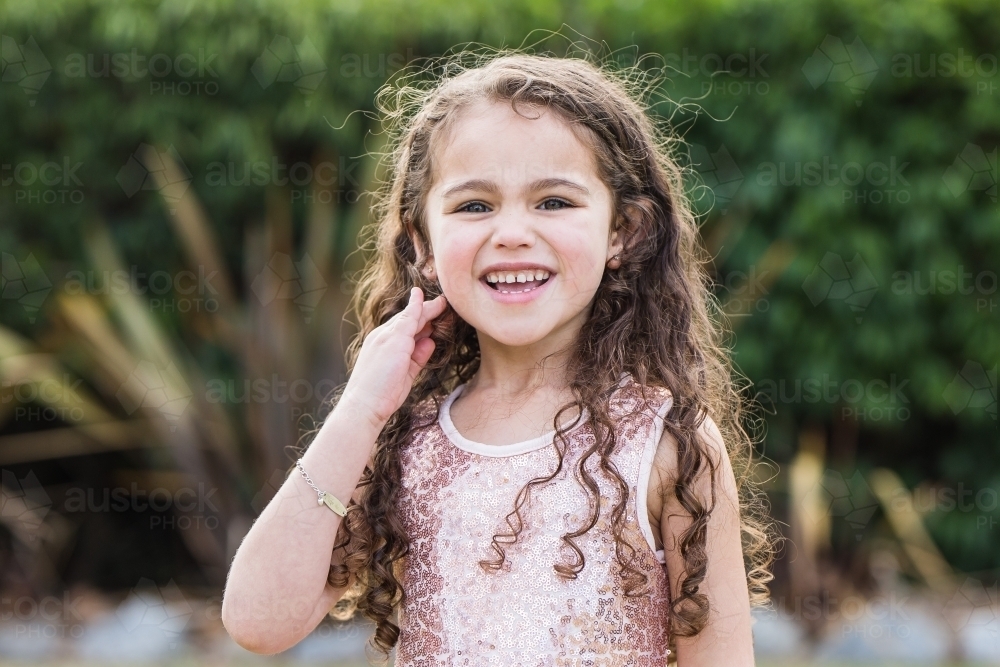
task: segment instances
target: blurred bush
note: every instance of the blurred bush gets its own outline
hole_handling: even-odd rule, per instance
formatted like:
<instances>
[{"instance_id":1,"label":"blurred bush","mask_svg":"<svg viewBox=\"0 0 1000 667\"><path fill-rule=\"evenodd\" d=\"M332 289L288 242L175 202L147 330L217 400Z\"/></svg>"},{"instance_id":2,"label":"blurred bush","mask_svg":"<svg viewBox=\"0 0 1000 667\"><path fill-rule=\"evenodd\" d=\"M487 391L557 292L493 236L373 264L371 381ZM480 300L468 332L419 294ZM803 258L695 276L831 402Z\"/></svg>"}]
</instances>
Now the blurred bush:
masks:
<instances>
[{"instance_id":1,"label":"blurred bush","mask_svg":"<svg viewBox=\"0 0 1000 667\"><path fill-rule=\"evenodd\" d=\"M907 541L892 519L892 499L913 505L950 568L979 573L1000 567L997 401L1000 223L997 198L1000 91L996 48L1000 19L990 3L654 2L375 3L95 2L75 0L52 5L9 1L2 5L0 246L3 250L0 349L5 398L0 407L0 455L9 497L32 486L27 473L46 470L41 496L9 525L40 526L73 481L108 486L108 469L144 471L174 490L207 482L221 492L198 526L179 531L206 583L220 584L231 551L290 463L285 451L328 390L345 378L342 351L351 329L342 322L361 229L380 135L370 112L376 90L400 68L468 41L566 53L570 39L622 63L666 68L662 93L683 106L657 105L685 138L719 297L735 331L734 353L767 417L766 454L783 467L769 485L775 510L807 553L850 574L876 540ZM113 452L97 472L67 457ZM73 544L50 536L55 554ZM60 389L51 401L40 391L47 383ZM893 486L875 468L895 470ZM931 576L917 563L912 576Z\"/></svg>"}]
</instances>

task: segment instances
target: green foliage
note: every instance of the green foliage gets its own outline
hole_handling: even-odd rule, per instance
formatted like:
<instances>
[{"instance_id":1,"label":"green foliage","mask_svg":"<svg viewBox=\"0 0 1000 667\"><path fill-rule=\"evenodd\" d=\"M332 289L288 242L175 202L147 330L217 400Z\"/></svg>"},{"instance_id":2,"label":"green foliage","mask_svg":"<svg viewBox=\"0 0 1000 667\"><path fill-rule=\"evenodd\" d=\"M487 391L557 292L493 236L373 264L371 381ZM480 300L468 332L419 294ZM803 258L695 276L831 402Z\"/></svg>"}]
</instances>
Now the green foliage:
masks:
<instances>
[{"instance_id":1,"label":"green foliage","mask_svg":"<svg viewBox=\"0 0 1000 667\"><path fill-rule=\"evenodd\" d=\"M24 179L0 187L0 247L21 262L31 252L55 284L67 270L86 266L82 238L91 217L108 219L127 262L148 271L173 269L183 262L160 200L150 192L126 193L116 178L141 143L174 148L191 174L190 186L206 207L229 266L242 267L244 230L259 221L269 193L291 194L296 234L301 234L308 187L276 182L237 184L246 164L335 164L336 213L345 226L377 127L360 110L371 110L375 92L396 69L418 57L444 53L462 41L503 47L536 42L565 24L628 59L657 53L670 74L662 91L675 101L696 100L704 113L679 118L697 170L716 195L703 227L716 262L720 299L734 317L736 361L758 388L774 386L769 452L781 463L794 453L794 433L803 421L858 427L856 438L832 442L831 459L846 469L885 464L910 481L997 489L996 367L1000 356L1000 294L996 290L1000 237L996 151L1000 141L1000 74L996 69L1000 14L986 2L830 3L605 1L583 3L313 2L140 2L72 0L55 5L6 1L0 10L4 47L0 152L3 165L25 165ZM967 570L996 567L1000 530L979 531L966 516L929 523L950 560ZM20 85L15 52L24 55L32 39L52 70L33 91ZM46 326L45 310L34 323L21 303L7 297L0 302L4 323L30 336ZM50 186L28 176L45 163L81 165L74 175ZM291 60L304 57L299 82L285 81L272 57ZM834 387L814 401L792 389L812 381ZM163 76L146 71L153 58ZM565 49L565 38L544 42ZM339 261L348 253L341 238Z\"/></svg>"}]
</instances>

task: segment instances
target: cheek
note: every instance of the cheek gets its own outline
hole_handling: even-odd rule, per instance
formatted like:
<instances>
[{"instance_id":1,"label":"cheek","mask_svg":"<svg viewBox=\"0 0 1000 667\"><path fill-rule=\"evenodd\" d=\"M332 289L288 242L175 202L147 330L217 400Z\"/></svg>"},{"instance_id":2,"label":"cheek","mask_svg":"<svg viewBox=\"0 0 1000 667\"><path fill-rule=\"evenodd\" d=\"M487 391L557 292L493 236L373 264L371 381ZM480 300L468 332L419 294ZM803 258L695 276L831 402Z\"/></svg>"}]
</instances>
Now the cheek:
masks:
<instances>
[{"instance_id":1,"label":"cheek","mask_svg":"<svg viewBox=\"0 0 1000 667\"><path fill-rule=\"evenodd\" d=\"M563 264L562 269L567 286L571 285L580 291L593 292L600 283L604 270L606 248L598 243L591 236L579 236L569 233L552 237L552 244Z\"/></svg>"},{"instance_id":2,"label":"cheek","mask_svg":"<svg viewBox=\"0 0 1000 667\"><path fill-rule=\"evenodd\" d=\"M435 265L443 289L450 300L458 298L471 291L470 287L475 287L476 277L473 273L473 268L477 254L483 242L475 233L459 234L441 235L437 240L435 246Z\"/></svg>"}]
</instances>

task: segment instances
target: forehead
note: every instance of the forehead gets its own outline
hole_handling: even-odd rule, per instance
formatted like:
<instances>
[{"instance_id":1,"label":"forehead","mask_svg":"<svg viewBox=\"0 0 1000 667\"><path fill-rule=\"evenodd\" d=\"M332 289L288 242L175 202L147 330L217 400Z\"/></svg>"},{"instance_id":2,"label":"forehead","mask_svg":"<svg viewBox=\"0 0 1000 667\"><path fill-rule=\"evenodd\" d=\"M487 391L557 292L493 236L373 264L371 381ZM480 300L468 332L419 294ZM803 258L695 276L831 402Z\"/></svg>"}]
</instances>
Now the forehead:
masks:
<instances>
[{"instance_id":1,"label":"forehead","mask_svg":"<svg viewBox=\"0 0 1000 667\"><path fill-rule=\"evenodd\" d=\"M499 102L477 102L457 111L455 116L434 138L431 154L432 166L432 190L443 188L459 180L484 179L512 186L542 178L561 177L591 183L599 180L595 153L588 139L588 130L581 126L574 126L556 111L521 104L516 112L507 101Z\"/></svg>"}]
</instances>

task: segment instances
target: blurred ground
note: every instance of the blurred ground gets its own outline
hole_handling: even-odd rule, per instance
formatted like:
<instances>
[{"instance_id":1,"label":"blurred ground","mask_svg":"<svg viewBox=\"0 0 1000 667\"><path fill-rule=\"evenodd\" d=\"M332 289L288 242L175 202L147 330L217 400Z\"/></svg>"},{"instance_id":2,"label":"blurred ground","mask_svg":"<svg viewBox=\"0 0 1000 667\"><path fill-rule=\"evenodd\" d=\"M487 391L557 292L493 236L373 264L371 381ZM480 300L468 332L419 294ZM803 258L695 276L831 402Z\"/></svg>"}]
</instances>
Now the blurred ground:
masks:
<instances>
[{"instance_id":1,"label":"blurred ground","mask_svg":"<svg viewBox=\"0 0 1000 667\"><path fill-rule=\"evenodd\" d=\"M311 635L278 656L256 656L233 643L220 622L218 598L202 598L165 587L157 590L132 590L121 601L92 591L78 591L64 599L3 598L4 612L0 620L0 667L30 664L45 667L68 665L154 665L171 666L234 665L323 665L327 667L365 666L365 644L374 628L366 621L323 622ZM944 667L969 667L1000 664L1000 607L988 606L962 611L951 601L942 608L939 601L902 587L870 598L851 597L836 601L837 605L818 607L822 620L813 636L803 629L802 616L812 618L812 600L796 608L781 600L772 609L755 611L755 647L760 667L796 667L819 664L827 667L929 665ZM967 662L954 661L955 654L967 656Z\"/></svg>"}]
</instances>

